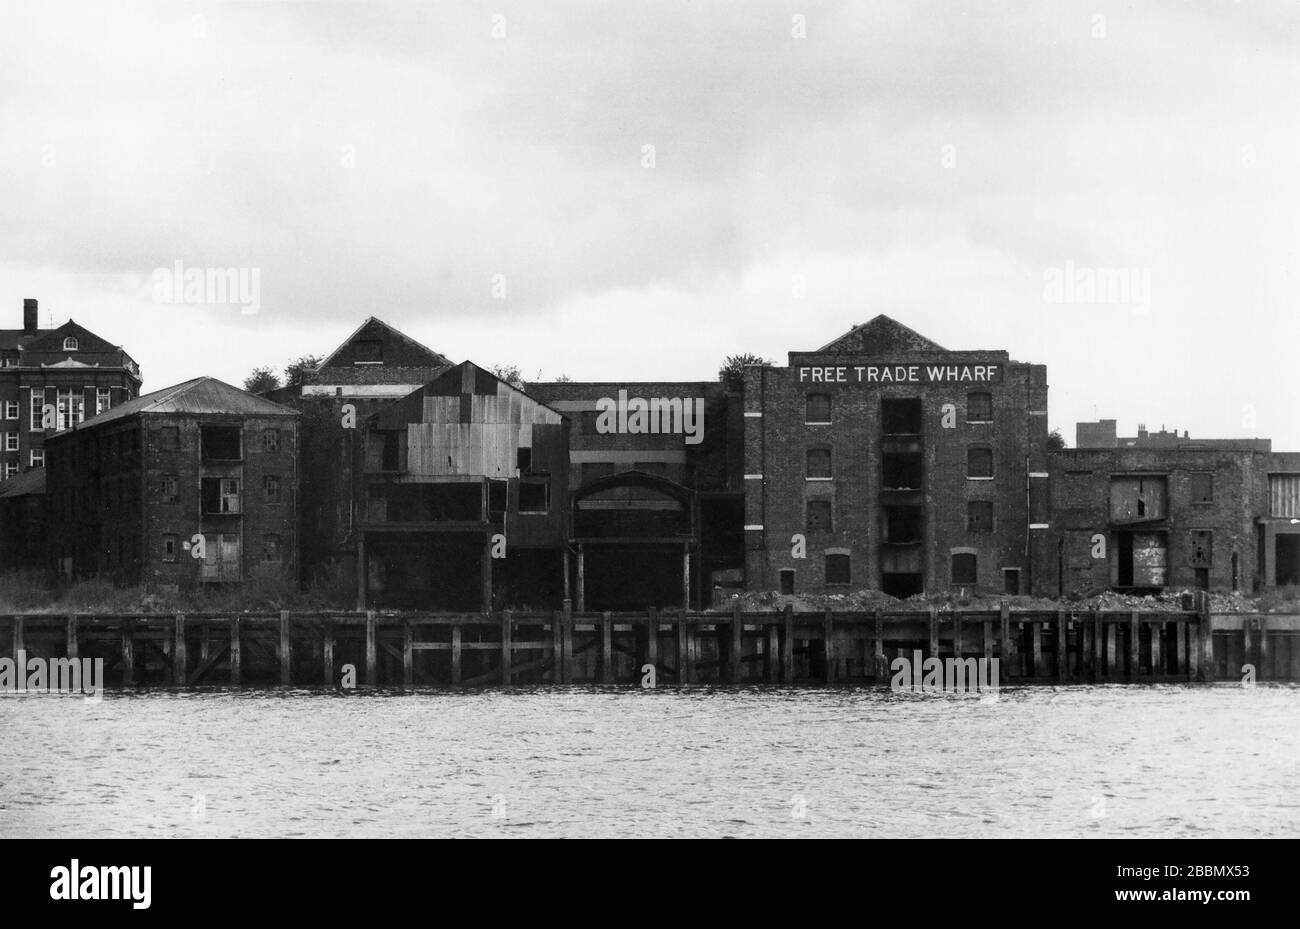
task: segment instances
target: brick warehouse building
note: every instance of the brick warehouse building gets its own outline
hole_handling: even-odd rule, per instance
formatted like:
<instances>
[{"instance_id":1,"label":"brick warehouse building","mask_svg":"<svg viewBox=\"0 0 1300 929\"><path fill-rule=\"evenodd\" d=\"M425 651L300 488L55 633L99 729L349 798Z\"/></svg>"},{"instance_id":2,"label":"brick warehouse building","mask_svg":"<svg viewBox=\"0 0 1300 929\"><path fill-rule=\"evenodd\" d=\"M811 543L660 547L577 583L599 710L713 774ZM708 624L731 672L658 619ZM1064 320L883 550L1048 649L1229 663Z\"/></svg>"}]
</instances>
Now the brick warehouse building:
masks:
<instances>
[{"instance_id":1,"label":"brick warehouse building","mask_svg":"<svg viewBox=\"0 0 1300 929\"><path fill-rule=\"evenodd\" d=\"M744 450L746 585L751 589L822 593L869 587L900 597L964 586L1017 593L1033 588L1032 568L1047 527L1047 382L1045 366L1011 361L1006 351L949 351L886 316L879 316L813 352L790 352L788 367L752 366L745 371Z\"/></svg>"},{"instance_id":2,"label":"brick warehouse building","mask_svg":"<svg viewBox=\"0 0 1300 929\"><path fill-rule=\"evenodd\" d=\"M73 578L102 577L124 585L148 584L239 583L259 567L294 578L297 574L297 412L206 376L136 398L49 439L45 505L48 521L48 551L60 575Z\"/></svg>"},{"instance_id":3,"label":"brick warehouse building","mask_svg":"<svg viewBox=\"0 0 1300 929\"><path fill-rule=\"evenodd\" d=\"M137 395L141 385L141 373L135 361L119 346L115 346L71 320L54 329L40 329L37 299L24 299L21 329L0 329L0 480L11 478L25 470L45 464L45 435L72 427Z\"/></svg>"}]
</instances>

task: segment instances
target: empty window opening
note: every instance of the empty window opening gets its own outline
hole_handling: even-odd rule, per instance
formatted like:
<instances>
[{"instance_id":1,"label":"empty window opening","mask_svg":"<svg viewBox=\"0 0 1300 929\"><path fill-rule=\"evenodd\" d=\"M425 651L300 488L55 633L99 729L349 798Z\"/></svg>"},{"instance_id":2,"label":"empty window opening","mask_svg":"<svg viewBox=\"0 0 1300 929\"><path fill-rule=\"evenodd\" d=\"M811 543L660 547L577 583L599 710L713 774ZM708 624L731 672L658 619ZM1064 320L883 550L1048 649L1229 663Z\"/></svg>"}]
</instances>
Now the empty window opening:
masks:
<instances>
[{"instance_id":1,"label":"empty window opening","mask_svg":"<svg viewBox=\"0 0 1300 929\"><path fill-rule=\"evenodd\" d=\"M1278 534L1275 540L1275 560L1276 586L1300 585L1300 534Z\"/></svg>"},{"instance_id":2,"label":"empty window opening","mask_svg":"<svg viewBox=\"0 0 1300 929\"><path fill-rule=\"evenodd\" d=\"M989 501L968 501L967 530L971 532L986 533L993 531L993 503Z\"/></svg>"},{"instance_id":3,"label":"empty window opening","mask_svg":"<svg viewBox=\"0 0 1300 929\"><path fill-rule=\"evenodd\" d=\"M813 500L807 502L806 513L806 528L808 532L833 532L832 521L832 505L830 500Z\"/></svg>"},{"instance_id":4,"label":"empty window opening","mask_svg":"<svg viewBox=\"0 0 1300 929\"><path fill-rule=\"evenodd\" d=\"M884 510L885 520L885 542L895 544L908 544L921 542L923 532L923 512L920 506L885 506Z\"/></svg>"},{"instance_id":5,"label":"empty window opening","mask_svg":"<svg viewBox=\"0 0 1300 929\"><path fill-rule=\"evenodd\" d=\"M969 478L991 478L994 474L994 458L992 449L984 447L970 447L967 454L967 472Z\"/></svg>"},{"instance_id":6,"label":"empty window opening","mask_svg":"<svg viewBox=\"0 0 1300 929\"><path fill-rule=\"evenodd\" d=\"M830 394L808 394L806 404L806 424L829 424L831 420L832 400Z\"/></svg>"},{"instance_id":7,"label":"empty window opening","mask_svg":"<svg viewBox=\"0 0 1300 929\"><path fill-rule=\"evenodd\" d=\"M807 478L812 479L830 479L832 475L832 463L831 452L829 448L815 448L807 450Z\"/></svg>"},{"instance_id":8,"label":"empty window opening","mask_svg":"<svg viewBox=\"0 0 1300 929\"><path fill-rule=\"evenodd\" d=\"M826 584L841 584L846 585L851 583L850 556L846 554L826 554L825 559Z\"/></svg>"},{"instance_id":9,"label":"empty window opening","mask_svg":"<svg viewBox=\"0 0 1300 929\"><path fill-rule=\"evenodd\" d=\"M532 466L532 449L528 447L521 447L517 449L517 468L522 473L526 473L530 471Z\"/></svg>"},{"instance_id":10,"label":"empty window opening","mask_svg":"<svg viewBox=\"0 0 1300 929\"><path fill-rule=\"evenodd\" d=\"M783 569L779 571L780 593L784 595L792 595L794 592L794 587L795 573L794 569Z\"/></svg>"},{"instance_id":11,"label":"empty window opening","mask_svg":"<svg viewBox=\"0 0 1300 929\"><path fill-rule=\"evenodd\" d=\"M977 583L977 556L972 553L953 553L951 561L952 584L957 585L972 585Z\"/></svg>"},{"instance_id":12,"label":"empty window opening","mask_svg":"<svg viewBox=\"0 0 1300 929\"><path fill-rule=\"evenodd\" d=\"M1004 594L1016 596L1020 594L1020 569L1014 568L1007 568L1002 571L1003 575L1004 589Z\"/></svg>"},{"instance_id":13,"label":"empty window opening","mask_svg":"<svg viewBox=\"0 0 1300 929\"><path fill-rule=\"evenodd\" d=\"M240 426L204 426L200 428L201 435L202 457L204 461L236 461L241 459L241 445Z\"/></svg>"},{"instance_id":14,"label":"empty window opening","mask_svg":"<svg viewBox=\"0 0 1300 929\"><path fill-rule=\"evenodd\" d=\"M887 452L882 455L882 480L884 489L921 489L923 485L923 458L919 452Z\"/></svg>"},{"instance_id":15,"label":"empty window opening","mask_svg":"<svg viewBox=\"0 0 1300 929\"><path fill-rule=\"evenodd\" d=\"M907 598L919 594L923 591L923 575L919 573L905 573L883 572L881 576L881 586L882 592L900 599Z\"/></svg>"},{"instance_id":16,"label":"empty window opening","mask_svg":"<svg viewBox=\"0 0 1300 929\"><path fill-rule=\"evenodd\" d=\"M1167 571L1167 540L1164 532L1120 532L1115 534L1116 548L1116 587L1159 588L1165 586Z\"/></svg>"},{"instance_id":17,"label":"empty window opening","mask_svg":"<svg viewBox=\"0 0 1300 929\"><path fill-rule=\"evenodd\" d=\"M400 433L395 431L381 432L381 469L385 471L397 471L401 469L400 443Z\"/></svg>"},{"instance_id":18,"label":"empty window opening","mask_svg":"<svg viewBox=\"0 0 1300 929\"><path fill-rule=\"evenodd\" d=\"M549 510L549 481L543 480L524 480L519 483L519 513L543 513Z\"/></svg>"},{"instance_id":19,"label":"empty window opening","mask_svg":"<svg viewBox=\"0 0 1300 929\"><path fill-rule=\"evenodd\" d=\"M882 398L882 430L885 435L914 435L922 433L922 403L920 398Z\"/></svg>"}]
</instances>

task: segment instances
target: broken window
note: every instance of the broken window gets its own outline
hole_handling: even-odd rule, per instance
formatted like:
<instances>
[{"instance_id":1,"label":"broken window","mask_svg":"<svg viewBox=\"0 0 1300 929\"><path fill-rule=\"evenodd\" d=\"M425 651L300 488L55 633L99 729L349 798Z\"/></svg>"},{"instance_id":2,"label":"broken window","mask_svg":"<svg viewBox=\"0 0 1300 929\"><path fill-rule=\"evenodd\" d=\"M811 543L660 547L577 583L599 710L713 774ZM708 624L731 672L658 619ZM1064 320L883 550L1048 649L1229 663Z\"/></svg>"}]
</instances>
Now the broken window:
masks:
<instances>
[{"instance_id":1,"label":"broken window","mask_svg":"<svg viewBox=\"0 0 1300 929\"><path fill-rule=\"evenodd\" d=\"M239 487L239 480L230 478L202 478L201 485L202 511L206 515L232 515L241 513Z\"/></svg>"},{"instance_id":2,"label":"broken window","mask_svg":"<svg viewBox=\"0 0 1300 929\"><path fill-rule=\"evenodd\" d=\"M992 478L994 474L994 458L992 449L985 447L970 447L967 454L967 473L969 478Z\"/></svg>"},{"instance_id":3,"label":"broken window","mask_svg":"<svg viewBox=\"0 0 1300 929\"><path fill-rule=\"evenodd\" d=\"M841 553L835 553L825 555L825 572L827 584L851 584L850 555Z\"/></svg>"},{"instance_id":4,"label":"broken window","mask_svg":"<svg viewBox=\"0 0 1300 929\"><path fill-rule=\"evenodd\" d=\"M922 541L923 525L922 507L917 506L886 506L884 510L885 522L885 542L893 544L911 544Z\"/></svg>"},{"instance_id":5,"label":"broken window","mask_svg":"<svg viewBox=\"0 0 1300 929\"><path fill-rule=\"evenodd\" d=\"M816 393L807 395L806 402L806 423L813 424L829 424L831 420L831 412L832 402L830 394Z\"/></svg>"},{"instance_id":6,"label":"broken window","mask_svg":"<svg viewBox=\"0 0 1300 929\"><path fill-rule=\"evenodd\" d=\"M178 540L176 534L164 534L162 537L162 561L165 563L174 563L177 559L177 544Z\"/></svg>"},{"instance_id":7,"label":"broken window","mask_svg":"<svg viewBox=\"0 0 1300 929\"><path fill-rule=\"evenodd\" d=\"M808 479L830 479L832 475L832 468L831 449L823 447L808 449L806 456L807 468L806 475Z\"/></svg>"},{"instance_id":8,"label":"broken window","mask_svg":"<svg viewBox=\"0 0 1300 929\"><path fill-rule=\"evenodd\" d=\"M885 452L882 456L882 480L884 489L920 489L923 485L923 458L920 452Z\"/></svg>"},{"instance_id":9,"label":"broken window","mask_svg":"<svg viewBox=\"0 0 1300 929\"><path fill-rule=\"evenodd\" d=\"M531 470L532 464L532 449L527 447L521 447L517 449L517 467L521 474L526 473Z\"/></svg>"},{"instance_id":10,"label":"broken window","mask_svg":"<svg viewBox=\"0 0 1300 929\"><path fill-rule=\"evenodd\" d=\"M1195 567L1209 567L1212 562L1212 532L1207 530L1191 530L1189 536L1188 565Z\"/></svg>"},{"instance_id":11,"label":"broken window","mask_svg":"<svg viewBox=\"0 0 1300 929\"><path fill-rule=\"evenodd\" d=\"M280 502L281 498L281 479L279 475L269 474L263 476L263 481L264 499L269 504L276 504Z\"/></svg>"},{"instance_id":12,"label":"broken window","mask_svg":"<svg viewBox=\"0 0 1300 929\"><path fill-rule=\"evenodd\" d=\"M242 457L240 426L200 426L202 457L204 461L239 461Z\"/></svg>"},{"instance_id":13,"label":"broken window","mask_svg":"<svg viewBox=\"0 0 1300 929\"><path fill-rule=\"evenodd\" d=\"M1210 472L1195 472L1190 475L1190 501L1194 504L1204 504L1213 502L1213 484L1214 474Z\"/></svg>"},{"instance_id":14,"label":"broken window","mask_svg":"<svg viewBox=\"0 0 1300 929\"><path fill-rule=\"evenodd\" d=\"M808 532L832 532L832 505L830 500L813 500L807 502L806 511L806 528Z\"/></svg>"},{"instance_id":15,"label":"broken window","mask_svg":"<svg viewBox=\"0 0 1300 929\"><path fill-rule=\"evenodd\" d=\"M1111 521L1118 523L1160 519L1166 516L1166 478L1161 475L1148 476L1134 475L1112 478L1110 487Z\"/></svg>"},{"instance_id":16,"label":"broken window","mask_svg":"<svg viewBox=\"0 0 1300 929\"><path fill-rule=\"evenodd\" d=\"M922 433L922 401L918 398L887 398L882 400L882 431L888 435L915 435Z\"/></svg>"},{"instance_id":17,"label":"broken window","mask_svg":"<svg viewBox=\"0 0 1300 929\"><path fill-rule=\"evenodd\" d=\"M166 475L161 478L159 495L161 504L166 505L174 505L179 503L178 477L173 475Z\"/></svg>"},{"instance_id":18,"label":"broken window","mask_svg":"<svg viewBox=\"0 0 1300 929\"><path fill-rule=\"evenodd\" d=\"M543 513L549 510L549 480L522 480L519 485L519 513Z\"/></svg>"},{"instance_id":19,"label":"broken window","mask_svg":"<svg viewBox=\"0 0 1300 929\"><path fill-rule=\"evenodd\" d=\"M277 429L264 429L262 432L262 449L266 452L278 452L280 449L280 431Z\"/></svg>"},{"instance_id":20,"label":"broken window","mask_svg":"<svg viewBox=\"0 0 1300 929\"><path fill-rule=\"evenodd\" d=\"M993 531L993 503L989 501L968 501L967 528L969 532L985 533Z\"/></svg>"},{"instance_id":21,"label":"broken window","mask_svg":"<svg viewBox=\"0 0 1300 929\"><path fill-rule=\"evenodd\" d=\"M993 418L993 411L992 394L985 392L972 392L967 395L967 411L966 418L967 422L991 422Z\"/></svg>"},{"instance_id":22,"label":"broken window","mask_svg":"<svg viewBox=\"0 0 1300 929\"><path fill-rule=\"evenodd\" d=\"M977 583L977 559L974 553L953 553L951 563L952 583L956 585L962 584L971 585Z\"/></svg>"}]
</instances>

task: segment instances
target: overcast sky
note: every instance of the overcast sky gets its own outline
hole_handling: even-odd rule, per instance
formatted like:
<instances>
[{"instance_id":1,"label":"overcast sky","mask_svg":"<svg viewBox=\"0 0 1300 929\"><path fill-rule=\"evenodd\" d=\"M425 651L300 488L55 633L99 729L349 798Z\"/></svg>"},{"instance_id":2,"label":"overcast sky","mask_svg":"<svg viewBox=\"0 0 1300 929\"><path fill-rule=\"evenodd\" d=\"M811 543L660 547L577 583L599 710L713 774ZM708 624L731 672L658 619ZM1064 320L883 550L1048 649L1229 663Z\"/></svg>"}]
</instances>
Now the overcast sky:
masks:
<instances>
[{"instance_id":1,"label":"overcast sky","mask_svg":"<svg viewBox=\"0 0 1300 929\"><path fill-rule=\"evenodd\" d=\"M372 314L455 359L519 364L530 379L712 379L723 356L749 350L784 363L786 351L812 349L882 312L952 349L999 349L1049 368L1052 422L1073 443L1076 419L1118 418L1122 433L1163 424L1201 436L1270 436L1278 449L1300 450L1300 7L1293 2L991 3L683 3L140 3L0 4L0 327L20 325L22 297L39 298L43 324L73 319L128 349L143 367L146 391L205 373L239 384L252 367L329 351ZM154 298L154 269L183 266L257 269L261 306L167 304ZM1141 287L1123 303L1089 304L1086 291L1051 291L1053 275L1072 266L1080 276L1131 269Z\"/></svg>"}]
</instances>

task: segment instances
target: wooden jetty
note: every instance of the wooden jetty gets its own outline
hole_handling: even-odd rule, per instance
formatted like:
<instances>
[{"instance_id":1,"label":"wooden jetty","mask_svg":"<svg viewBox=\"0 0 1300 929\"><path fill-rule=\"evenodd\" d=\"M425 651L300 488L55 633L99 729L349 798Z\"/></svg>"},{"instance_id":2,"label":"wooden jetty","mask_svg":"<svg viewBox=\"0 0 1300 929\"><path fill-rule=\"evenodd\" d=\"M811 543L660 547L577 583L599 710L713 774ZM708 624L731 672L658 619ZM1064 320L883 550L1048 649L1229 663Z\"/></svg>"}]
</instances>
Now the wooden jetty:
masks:
<instances>
[{"instance_id":1,"label":"wooden jetty","mask_svg":"<svg viewBox=\"0 0 1300 929\"><path fill-rule=\"evenodd\" d=\"M1211 616L1204 596L1180 612L1018 611L1003 603L999 611L823 612L695 612L648 610L643 613L510 612L453 614L354 612L251 614L0 615L0 656L103 658L107 686L447 686L451 687L574 684L641 685L646 664L654 667L656 684L888 684L895 657L998 658L1001 683L1105 683L1240 680L1242 664L1254 665L1256 680L1300 680L1300 618L1249 615Z\"/></svg>"}]
</instances>

